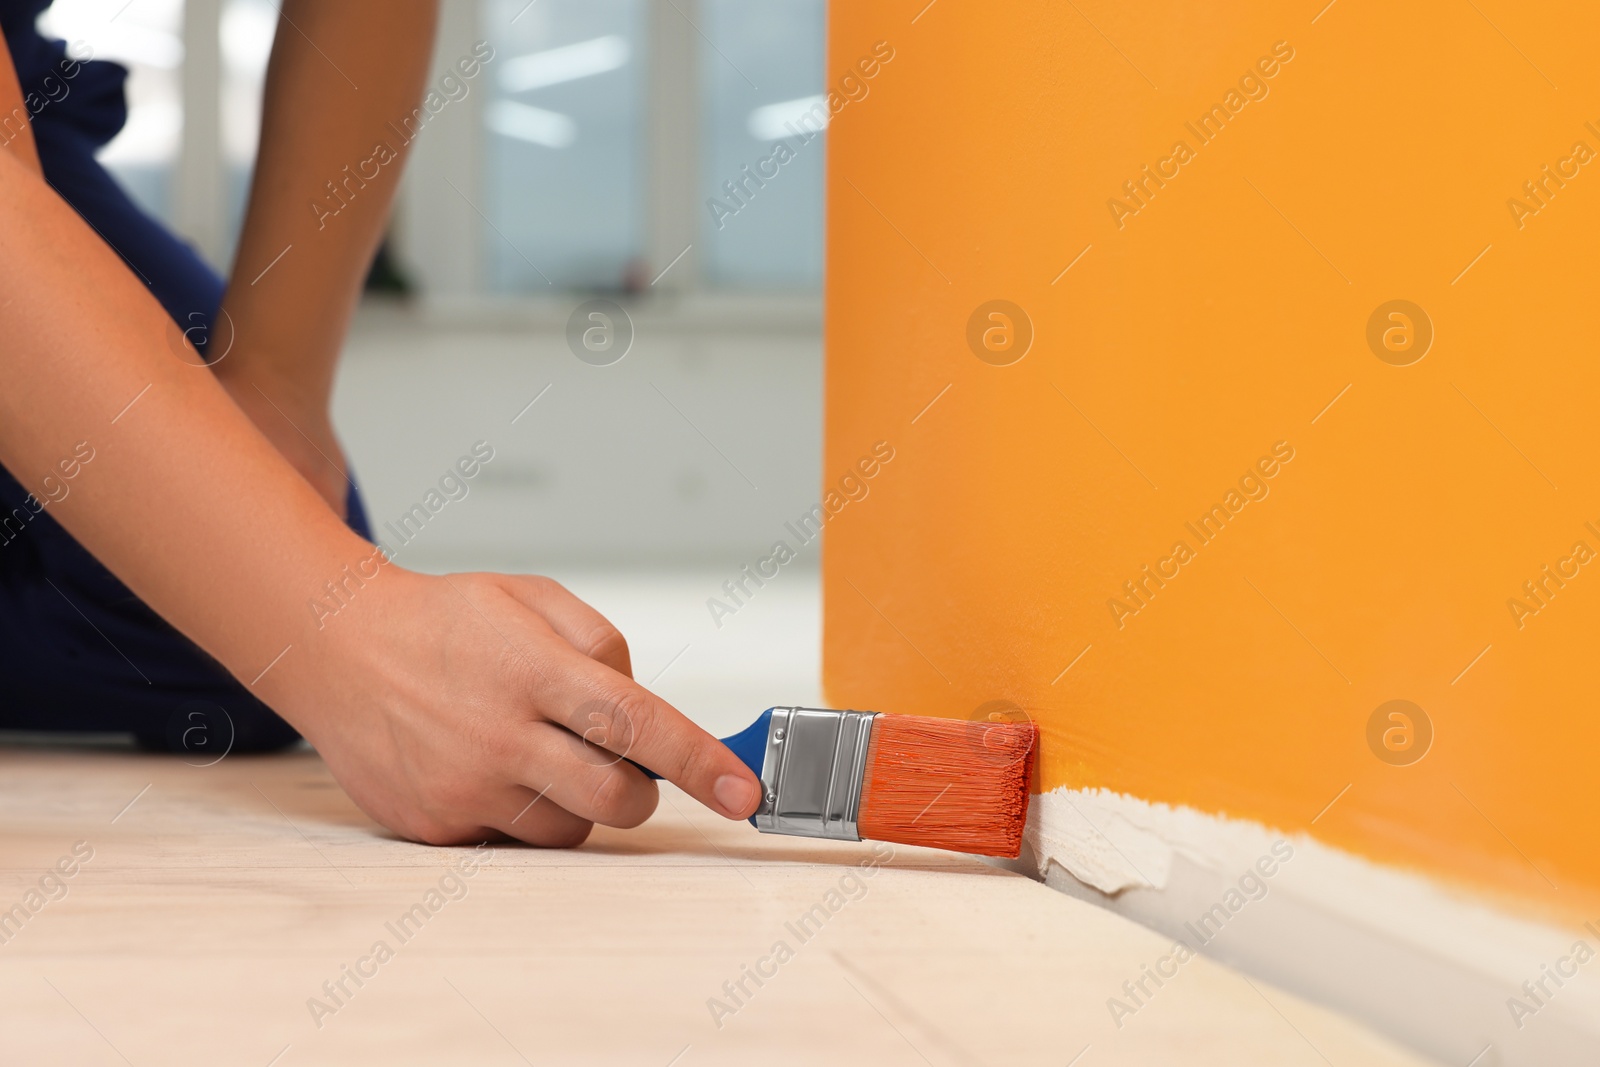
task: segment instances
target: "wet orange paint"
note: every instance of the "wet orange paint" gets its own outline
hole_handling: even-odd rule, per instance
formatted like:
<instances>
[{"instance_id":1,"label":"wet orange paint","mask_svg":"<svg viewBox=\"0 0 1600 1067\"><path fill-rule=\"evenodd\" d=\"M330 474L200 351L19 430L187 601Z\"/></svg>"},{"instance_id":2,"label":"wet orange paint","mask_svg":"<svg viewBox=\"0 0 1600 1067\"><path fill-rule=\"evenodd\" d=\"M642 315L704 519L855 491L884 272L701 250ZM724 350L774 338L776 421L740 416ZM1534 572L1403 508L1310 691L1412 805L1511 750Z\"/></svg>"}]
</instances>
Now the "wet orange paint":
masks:
<instances>
[{"instance_id":1,"label":"wet orange paint","mask_svg":"<svg viewBox=\"0 0 1600 1067\"><path fill-rule=\"evenodd\" d=\"M1103 1L906 2L833 5L830 85L887 43L894 55L829 127L826 470L831 481L880 440L897 451L870 494L829 524L825 552L825 684L835 705L966 717L994 700L1025 707L1042 725L1042 786L1095 786L1305 832L1341 848L1590 919L1600 900L1600 488L1594 267L1600 224L1600 76L1585 49L1600 33L1600 9L1568 3L1535 14L1509 3L1388 5L1258 3L1163 10Z\"/></svg>"}]
</instances>

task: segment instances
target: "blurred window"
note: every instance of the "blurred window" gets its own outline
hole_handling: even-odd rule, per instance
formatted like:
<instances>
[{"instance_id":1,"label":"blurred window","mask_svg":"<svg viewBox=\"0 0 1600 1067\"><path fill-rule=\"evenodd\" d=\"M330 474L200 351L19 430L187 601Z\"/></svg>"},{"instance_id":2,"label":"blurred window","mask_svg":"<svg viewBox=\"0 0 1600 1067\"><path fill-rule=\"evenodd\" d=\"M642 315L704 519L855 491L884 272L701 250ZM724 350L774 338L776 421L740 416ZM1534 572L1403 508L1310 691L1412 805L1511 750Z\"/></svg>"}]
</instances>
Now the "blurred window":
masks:
<instances>
[{"instance_id":1,"label":"blurred window","mask_svg":"<svg viewBox=\"0 0 1600 1067\"><path fill-rule=\"evenodd\" d=\"M483 9L487 38L496 53L488 68L492 88L484 107L484 209L489 221L483 238L490 290L518 293L565 288L620 289L643 251L646 132L644 121L646 14L642 0L486 0Z\"/></svg>"},{"instance_id":2,"label":"blurred window","mask_svg":"<svg viewBox=\"0 0 1600 1067\"><path fill-rule=\"evenodd\" d=\"M708 284L729 289L820 290L823 243L824 134L810 132L821 124L804 116L827 113L823 99L825 68L825 0L702 0L700 28L704 35L699 59L701 86L702 271ZM780 164L779 144L786 144L794 155Z\"/></svg>"},{"instance_id":3,"label":"blurred window","mask_svg":"<svg viewBox=\"0 0 1600 1067\"><path fill-rule=\"evenodd\" d=\"M822 270L824 134L813 132L824 113L825 0L702 0L681 10L633 0L479 0L484 34L495 50L482 109L481 146L485 289L506 295L566 289L620 289L640 281L649 204L649 17L694 17L699 99L682 103L699 111L698 143L681 146L697 163L697 218L696 254L704 285L725 290L818 292ZM174 223L174 184L183 132L184 0L56 0L41 18L40 29L128 67L129 121L98 156L147 212ZM262 82L276 24L276 0L221 0L219 109L228 250L240 224L259 135ZM772 174L779 145L790 157Z\"/></svg>"}]
</instances>

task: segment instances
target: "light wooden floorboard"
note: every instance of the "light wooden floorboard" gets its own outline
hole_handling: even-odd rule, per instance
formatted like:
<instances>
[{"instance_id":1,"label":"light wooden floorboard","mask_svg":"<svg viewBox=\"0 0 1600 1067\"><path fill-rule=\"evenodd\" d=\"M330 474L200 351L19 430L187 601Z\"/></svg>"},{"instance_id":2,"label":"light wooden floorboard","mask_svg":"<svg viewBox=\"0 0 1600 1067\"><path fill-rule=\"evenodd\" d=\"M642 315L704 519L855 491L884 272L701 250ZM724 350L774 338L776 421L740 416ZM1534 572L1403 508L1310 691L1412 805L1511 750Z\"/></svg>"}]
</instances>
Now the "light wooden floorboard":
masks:
<instances>
[{"instance_id":1,"label":"light wooden floorboard","mask_svg":"<svg viewBox=\"0 0 1600 1067\"><path fill-rule=\"evenodd\" d=\"M1171 947L1154 932L967 857L901 847L857 883L873 846L770 837L714 817L668 786L656 816L635 832L598 830L584 848L564 853L499 845L403 943L389 927L473 850L430 848L393 840L353 808L314 753L226 759L208 769L130 752L0 748L0 910L12 907L79 840L94 856L0 947L0 1063L305 1065L428 1064L930 1064L1392 1065L1421 1063L1350 1022L1202 958L1189 962L1118 1028L1106 1002ZM794 952L718 1026L707 1003L752 965L782 940ZM307 1003L332 980L383 940L394 955L318 1021ZM791 928L810 908L843 902L805 937Z\"/></svg>"}]
</instances>

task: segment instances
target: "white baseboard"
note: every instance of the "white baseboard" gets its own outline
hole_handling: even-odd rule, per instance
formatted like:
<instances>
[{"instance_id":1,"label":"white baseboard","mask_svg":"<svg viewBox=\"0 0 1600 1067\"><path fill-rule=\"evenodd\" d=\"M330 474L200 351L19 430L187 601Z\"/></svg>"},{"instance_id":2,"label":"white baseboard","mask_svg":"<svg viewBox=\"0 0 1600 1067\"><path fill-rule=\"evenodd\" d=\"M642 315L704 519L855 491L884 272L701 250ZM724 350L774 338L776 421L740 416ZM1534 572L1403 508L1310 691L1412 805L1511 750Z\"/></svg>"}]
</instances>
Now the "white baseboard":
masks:
<instances>
[{"instance_id":1,"label":"white baseboard","mask_svg":"<svg viewBox=\"0 0 1600 1067\"><path fill-rule=\"evenodd\" d=\"M1148 802L1103 790L1057 790L1034 799L1022 859L1007 864L1063 892L1101 905L1284 989L1335 1008L1445 1064L1476 1067L1560 1067L1595 1064L1600 1052L1600 914L1584 927L1566 929L1509 913L1416 874L1383 867L1300 835L1281 834L1259 824ZM1149 1025L1161 1015L1157 977L1139 974L1125 991L1108 991L1108 1011L1125 1026ZM1149 966L1178 973L1166 981L1182 981L1177 963L1158 957ZM1563 960L1572 977L1552 978L1550 969ZM1579 964L1573 949L1581 941L1591 953Z\"/></svg>"}]
</instances>

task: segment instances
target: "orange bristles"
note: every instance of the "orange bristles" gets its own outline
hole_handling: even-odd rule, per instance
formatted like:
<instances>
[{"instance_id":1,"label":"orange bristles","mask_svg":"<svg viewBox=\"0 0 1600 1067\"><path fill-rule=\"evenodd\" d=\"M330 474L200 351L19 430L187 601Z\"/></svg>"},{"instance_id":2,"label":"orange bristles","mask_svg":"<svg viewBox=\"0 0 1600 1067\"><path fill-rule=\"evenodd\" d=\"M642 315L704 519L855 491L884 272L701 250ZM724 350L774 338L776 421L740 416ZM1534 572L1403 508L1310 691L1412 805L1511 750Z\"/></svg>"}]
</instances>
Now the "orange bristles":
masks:
<instances>
[{"instance_id":1,"label":"orange bristles","mask_svg":"<svg viewBox=\"0 0 1600 1067\"><path fill-rule=\"evenodd\" d=\"M1009 858L1018 857L1027 811L1037 733L1034 723L979 722L884 714L873 721L857 829L863 838Z\"/></svg>"}]
</instances>

